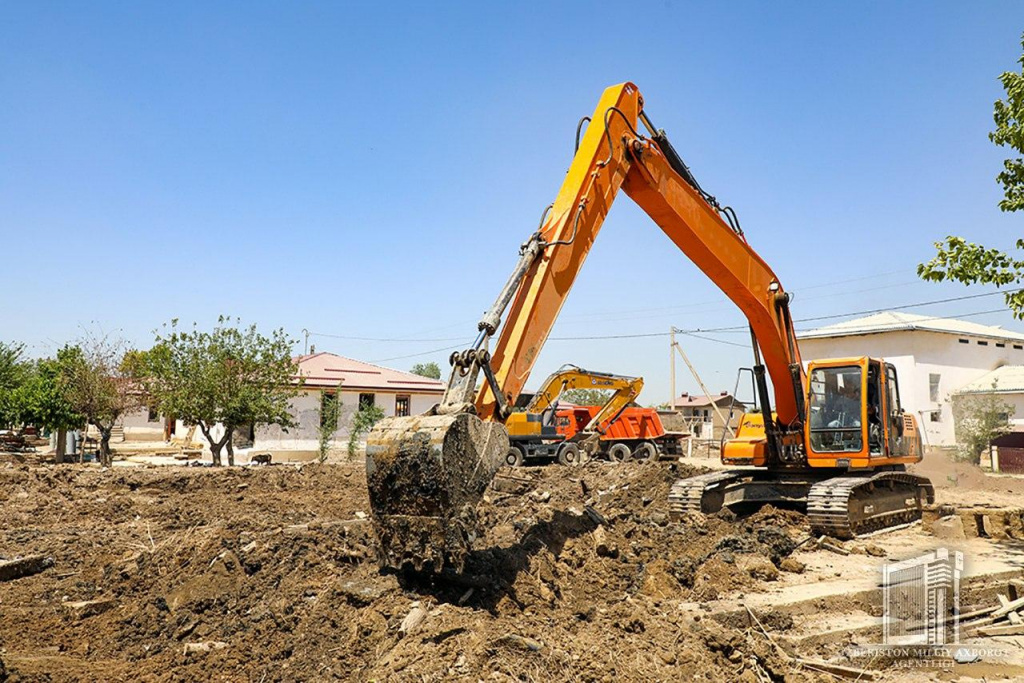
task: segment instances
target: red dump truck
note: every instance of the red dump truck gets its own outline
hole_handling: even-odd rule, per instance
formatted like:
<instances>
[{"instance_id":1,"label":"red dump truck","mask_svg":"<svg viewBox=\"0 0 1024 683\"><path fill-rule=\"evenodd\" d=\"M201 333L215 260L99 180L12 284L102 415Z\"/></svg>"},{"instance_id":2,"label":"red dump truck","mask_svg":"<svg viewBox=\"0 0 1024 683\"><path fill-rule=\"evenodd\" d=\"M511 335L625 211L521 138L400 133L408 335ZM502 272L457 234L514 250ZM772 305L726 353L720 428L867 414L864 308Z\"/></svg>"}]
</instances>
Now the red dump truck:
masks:
<instances>
[{"instance_id":1,"label":"red dump truck","mask_svg":"<svg viewBox=\"0 0 1024 683\"><path fill-rule=\"evenodd\" d=\"M656 410L652 408L627 407L607 428L599 440L600 449L597 455L616 461L655 458L665 455L674 457L682 454L681 441L685 434L666 431ZM574 406L557 409L555 422L557 433L566 440L570 440L588 424L601 408L600 406Z\"/></svg>"}]
</instances>

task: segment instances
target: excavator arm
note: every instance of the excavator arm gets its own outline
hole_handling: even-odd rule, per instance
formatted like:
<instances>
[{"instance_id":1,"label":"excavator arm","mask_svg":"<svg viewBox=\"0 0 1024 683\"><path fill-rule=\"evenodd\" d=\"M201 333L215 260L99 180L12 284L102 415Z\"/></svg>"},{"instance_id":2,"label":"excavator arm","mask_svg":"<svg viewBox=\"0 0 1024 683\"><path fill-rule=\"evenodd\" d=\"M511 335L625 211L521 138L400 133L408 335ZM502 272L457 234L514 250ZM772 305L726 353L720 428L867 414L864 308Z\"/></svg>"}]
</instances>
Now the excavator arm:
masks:
<instances>
[{"instance_id":1,"label":"excavator arm","mask_svg":"<svg viewBox=\"0 0 1024 683\"><path fill-rule=\"evenodd\" d=\"M588 425L587 429L595 428L609 418L615 416L639 395L643 387L643 379L587 370L573 365L566 365L548 377L525 409L526 413L541 413L548 409L565 391L579 388L606 390L614 392Z\"/></svg>"},{"instance_id":2,"label":"excavator arm","mask_svg":"<svg viewBox=\"0 0 1024 683\"><path fill-rule=\"evenodd\" d=\"M367 473L370 498L384 565L399 567L404 564L461 567L475 535L475 506L501 463L509 442L502 425L522 390L574 282L620 189L624 190L666 234L672 242L738 306L750 322L769 455L777 460L799 435L805 380L784 290L775 274L747 243L733 215L702 189L665 137L644 112L642 95L631 82L605 89L577 150L557 197L544 213L539 227L521 247L519 262L495 301L478 324L478 336L472 347L451 356L452 369L444 399L428 415L383 420L367 438ZM777 420L770 412L765 371L773 382ZM642 125L650 136L637 132Z\"/></svg>"},{"instance_id":3,"label":"excavator arm","mask_svg":"<svg viewBox=\"0 0 1024 683\"><path fill-rule=\"evenodd\" d=\"M542 247L519 283L490 360L503 402L512 402L523 387L619 190L623 188L684 254L704 272L745 314L773 384L778 422L794 430L801 419L804 377L788 307L788 298L773 271L748 244L742 234L723 219L719 209L709 201L661 131L651 130L652 137L646 138L636 131L641 122L653 128L643 110L643 100L635 84L625 83L605 89L560 190L538 231ZM501 419L492 384L483 384L476 398L477 414L485 419Z\"/></svg>"}]
</instances>

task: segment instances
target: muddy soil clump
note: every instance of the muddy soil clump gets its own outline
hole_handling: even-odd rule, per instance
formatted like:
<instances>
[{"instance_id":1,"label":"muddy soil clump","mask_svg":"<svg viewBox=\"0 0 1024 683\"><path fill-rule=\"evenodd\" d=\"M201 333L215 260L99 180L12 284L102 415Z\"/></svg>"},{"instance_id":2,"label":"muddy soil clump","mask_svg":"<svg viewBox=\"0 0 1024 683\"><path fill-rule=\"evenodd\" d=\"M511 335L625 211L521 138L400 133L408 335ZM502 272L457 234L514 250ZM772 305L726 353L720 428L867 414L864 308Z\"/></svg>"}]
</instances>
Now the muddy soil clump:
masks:
<instances>
[{"instance_id":1,"label":"muddy soil clump","mask_svg":"<svg viewBox=\"0 0 1024 683\"><path fill-rule=\"evenodd\" d=\"M0 556L52 555L55 565L36 575L0 583L0 657L11 681L122 680L144 681L503 680L645 681L702 678L706 680L807 680L746 624L724 625L681 609L681 603L763 589L806 529L802 517L770 508L740 519L696 515L679 523L668 522L667 491L675 479L695 471L663 463L612 465L594 463L579 467L501 469L476 512L484 535L475 542L461 573L382 573L376 560L364 471L361 465L204 469L169 468L101 470L76 466L0 468Z\"/></svg>"}]
</instances>

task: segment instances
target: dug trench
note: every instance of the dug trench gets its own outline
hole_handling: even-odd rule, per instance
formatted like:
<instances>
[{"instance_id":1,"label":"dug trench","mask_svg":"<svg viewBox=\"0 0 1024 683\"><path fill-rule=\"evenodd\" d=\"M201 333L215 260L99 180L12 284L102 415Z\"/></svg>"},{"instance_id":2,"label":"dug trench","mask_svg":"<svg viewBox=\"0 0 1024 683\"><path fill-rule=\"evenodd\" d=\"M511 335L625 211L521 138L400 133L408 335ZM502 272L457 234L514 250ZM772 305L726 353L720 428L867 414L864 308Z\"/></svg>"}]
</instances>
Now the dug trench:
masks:
<instances>
[{"instance_id":1,"label":"dug trench","mask_svg":"<svg viewBox=\"0 0 1024 683\"><path fill-rule=\"evenodd\" d=\"M740 518L724 514L669 523L666 498L673 480L699 471L679 464L589 464L584 467L502 469L478 510L483 532L460 575L393 574L381 571L375 560L363 469L359 464L224 469L120 468L108 472L74 466L11 466L0 470L0 559L40 555L54 561L36 573L0 583L0 681L178 680L273 681L364 680L521 680L644 681L682 678L712 680L824 680L828 675L801 667L764 633L783 637L794 621L777 609L754 610L763 628L743 619L722 618L710 605L760 594L780 581L780 572L804 570L791 555L808 530L800 514L768 508Z\"/></svg>"}]
</instances>

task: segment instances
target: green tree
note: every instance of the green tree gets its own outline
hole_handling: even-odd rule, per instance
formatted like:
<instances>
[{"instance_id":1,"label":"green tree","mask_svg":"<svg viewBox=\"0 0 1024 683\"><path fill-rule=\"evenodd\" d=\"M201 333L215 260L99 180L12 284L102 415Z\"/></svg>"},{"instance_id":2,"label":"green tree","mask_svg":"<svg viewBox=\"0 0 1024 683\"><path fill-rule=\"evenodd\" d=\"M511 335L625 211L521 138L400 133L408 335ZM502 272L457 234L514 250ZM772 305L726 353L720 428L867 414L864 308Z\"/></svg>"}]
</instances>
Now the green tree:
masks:
<instances>
[{"instance_id":1,"label":"green tree","mask_svg":"<svg viewBox=\"0 0 1024 683\"><path fill-rule=\"evenodd\" d=\"M1006 94L1006 99L995 101L993 118L997 128L989 134L990 141L1001 147L1007 147L1019 156L1004 160L1004 167L997 177L998 182L1002 184L1004 191L1004 199L1000 201L999 206L1004 211L1016 211L1024 208L1024 158L1018 155L1024 154L1024 54L1017 60L1022 68L1021 73L1010 71L1005 72L999 77ZM1024 49L1024 35L1021 44Z\"/></svg>"},{"instance_id":2,"label":"green tree","mask_svg":"<svg viewBox=\"0 0 1024 683\"><path fill-rule=\"evenodd\" d=\"M945 241L935 243L937 254L932 260L917 267L918 275L929 282L954 281L966 284L992 284L999 288L1024 285L1024 260L1015 258L1006 251L968 242L960 237L948 236ZM999 78L1006 94L1005 99L995 101L993 116L996 128L989 135L989 139L998 146L1008 148L1018 155L1004 160L1003 169L997 176L997 181L1003 186L1004 198L998 203L1002 211L1017 211L1024 208L1024 159L1020 155L1024 154L1024 54L1018 61L1022 68L1021 74L1011 71L1004 72ZM1005 292L1006 303L1017 319L1024 319L1024 291L1019 290ZM1024 249L1024 240L1018 239L1015 244L1017 249Z\"/></svg>"},{"instance_id":3,"label":"green tree","mask_svg":"<svg viewBox=\"0 0 1024 683\"><path fill-rule=\"evenodd\" d=\"M582 406L603 406L609 399L612 392L596 389L570 389L565 391L559 396L559 400Z\"/></svg>"},{"instance_id":4,"label":"green tree","mask_svg":"<svg viewBox=\"0 0 1024 683\"><path fill-rule=\"evenodd\" d=\"M28 379L13 391L10 396L16 423L29 424L54 430L57 434L57 444L55 458L56 463L64 462L66 451L66 435L68 430L79 427L85 423L84 417L75 410L68 397L66 378L62 372L60 360L51 358L38 361L33 367L32 372Z\"/></svg>"},{"instance_id":5,"label":"green tree","mask_svg":"<svg viewBox=\"0 0 1024 683\"><path fill-rule=\"evenodd\" d=\"M144 405L144 396L126 369L124 361L128 348L124 340L107 334L96 334L88 333L73 346L67 346L59 351L57 359L61 379L62 391L73 411L81 415L87 424L94 426L100 434L100 463L107 468L112 465L110 438L112 429L122 415Z\"/></svg>"},{"instance_id":6,"label":"green tree","mask_svg":"<svg viewBox=\"0 0 1024 683\"><path fill-rule=\"evenodd\" d=\"M154 347L138 359L140 369L136 373L161 412L199 427L210 446L215 466L222 464L221 452L227 444L229 465L234 465L233 450L229 445L235 428L242 425L278 425L285 429L295 425L289 403L299 387L293 381L298 369L291 356L292 341L281 328L266 336L258 332L255 324L240 330L236 320L222 316L211 332L201 331L194 325L191 331L178 329L178 320L173 320L163 333L157 332ZM218 423L224 427L223 433L215 436Z\"/></svg>"},{"instance_id":7,"label":"green tree","mask_svg":"<svg viewBox=\"0 0 1024 683\"><path fill-rule=\"evenodd\" d=\"M0 426L15 426L20 424L14 393L23 383L28 373L26 369L27 362L23 359L24 345L18 343L8 344L0 341Z\"/></svg>"},{"instance_id":8,"label":"green tree","mask_svg":"<svg viewBox=\"0 0 1024 683\"><path fill-rule=\"evenodd\" d=\"M19 343L8 344L0 341L0 394L11 391L21 384L28 377L30 365L24 358L24 345Z\"/></svg>"},{"instance_id":9,"label":"green tree","mask_svg":"<svg viewBox=\"0 0 1024 683\"><path fill-rule=\"evenodd\" d=\"M384 417L383 409L375 404L365 404L360 406L358 411L354 415L349 437L348 446L348 453L350 457L355 457L359 441L378 421Z\"/></svg>"},{"instance_id":10,"label":"green tree","mask_svg":"<svg viewBox=\"0 0 1024 683\"><path fill-rule=\"evenodd\" d=\"M318 456L321 463L326 461L333 436L337 430L340 413L339 397L337 393L329 393L321 390L320 397L320 421L318 427Z\"/></svg>"},{"instance_id":11,"label":"green tree","mask_svg":"<svg viewBox=\"0 0 1024 683\"><path fill-rule=\"evenodd\" d=\"M997 385L993 383L991 391L975 393L954 395L952 399L952 407L957 448L956 453L957 460L977 462L982 453L986 452L995 438L1010 431L1011 426L1009 421L1014 412L1014 407L1002 400L997 392Z\"/></svg>"},{"instance_id":12,"label":"green tree","mask_svg":"<svg viewBox=\"0 0 1024 683\"><path fill-rule=\"evenodd\" d=\"M974 284L991 284L999 288L1024 285L1024 259L1017 259L1002 251L967 242L962 237L948 236L944 242L935 242L937 255L928 262L918 265L917 272L922 279L935 282L954 281L967 285ZM1017 319L1024 319L1024 289L1015 288L1004 293L1005 302ZM1017 239L1016 249L1024 249L1024 239Z\"/></svg>"},{"instance_id":13,"label":"green tree","mask_svg":"<svg viewBox=\"0 0 1024 683\"><path fill-rule=\"evenodd\" d=\"M429 362L427 363L418 363L413 366L410 371L413 374L433 379L441 379L441 370L437 363L433 362Z\"/></svg>"}]
</instances>

